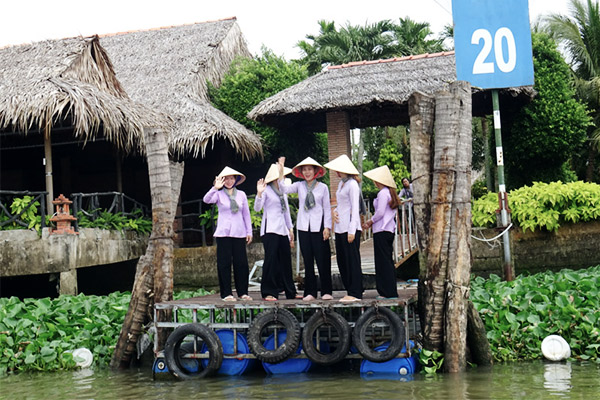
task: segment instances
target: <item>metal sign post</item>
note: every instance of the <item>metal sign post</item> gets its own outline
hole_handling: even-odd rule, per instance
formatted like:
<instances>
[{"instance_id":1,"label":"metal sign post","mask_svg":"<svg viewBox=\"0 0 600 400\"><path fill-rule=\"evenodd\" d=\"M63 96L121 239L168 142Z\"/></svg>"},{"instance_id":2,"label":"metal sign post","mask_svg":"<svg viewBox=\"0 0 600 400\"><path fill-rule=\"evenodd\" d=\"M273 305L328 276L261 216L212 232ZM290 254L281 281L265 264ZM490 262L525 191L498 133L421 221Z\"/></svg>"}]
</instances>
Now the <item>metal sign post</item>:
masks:
<instances>
[{"instance_id":1,"label":"metal sign post","mask_svg":"<svg viewBox=\"0 0 600 400\"><path fill-rule=\"evenodd\" d=\"M497 169L499 192L499 205L501 220L501 225L503 229L507 229L508 225L508 217L509 213L508 206L508 202L504 177L504 173L503 152L501 134L500 111L499 105L498 90L494 89L492 92L493 112L496 149ZM504 276L506 281L510 281L514 280L510 248L510 238L508 230L502 235L503 241L504 263Z\"/></svg>"},{"instance_id":2,"label":"metal sign post","mask_svg":"<svg viewBox=\"0 0 600 400\"><path fill-rule=\"evenodd\" d=\"M533 85L534 80L528 0L452 0L457 79L470 82L475 87L492 89L492 95L499 190L500 225L507 230L509 223L509 213L504 176L504 167L500 123L500 114L498 94L498 88ZM504 261L505 280L513 280L513 271L510 250L509 231L503 233Z\"/></svg>"}]
</instances>

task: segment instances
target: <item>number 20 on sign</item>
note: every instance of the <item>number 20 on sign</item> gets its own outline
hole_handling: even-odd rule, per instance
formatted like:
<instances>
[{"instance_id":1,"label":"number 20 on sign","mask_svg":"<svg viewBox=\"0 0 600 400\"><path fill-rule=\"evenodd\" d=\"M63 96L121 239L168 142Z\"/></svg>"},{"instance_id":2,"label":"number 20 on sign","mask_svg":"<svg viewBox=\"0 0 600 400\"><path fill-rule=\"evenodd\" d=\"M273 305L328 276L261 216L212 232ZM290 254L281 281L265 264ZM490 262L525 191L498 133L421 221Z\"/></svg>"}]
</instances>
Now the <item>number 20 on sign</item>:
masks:
<instances>
[{"instance_id":1,"label":"number 20 on sign","mask_svg":"<svg viewBox=\"0 0 600 400\"><path fill-rule=\"evenodd\" d=\"M455 43L457 78L461 80L469 81L472 86L484 88L500 88L533 85L534 80L528 5L528 0L453 0L454 38Z\"/></svg>"}]
</instances>

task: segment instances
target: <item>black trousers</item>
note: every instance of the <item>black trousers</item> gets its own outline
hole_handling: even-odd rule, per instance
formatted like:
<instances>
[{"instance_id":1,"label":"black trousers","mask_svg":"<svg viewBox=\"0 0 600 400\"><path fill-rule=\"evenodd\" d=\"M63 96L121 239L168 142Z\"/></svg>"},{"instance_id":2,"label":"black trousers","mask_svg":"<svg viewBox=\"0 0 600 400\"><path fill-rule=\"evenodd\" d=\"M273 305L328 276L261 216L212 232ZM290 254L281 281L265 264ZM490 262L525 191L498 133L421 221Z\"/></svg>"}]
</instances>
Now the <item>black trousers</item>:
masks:
<instances>
[{"instance_id":1,"label":"black trousers","mask_svg":"<svg viewBox=\"0 0 600 400\"><path fill-rule=\"evenodd\" d=\"M261 296L264 298L269 295L277 298L282 284L287 299L294 299L296 294L292 272L291 251L288 237L272 233L267 233L261 237L264 248L264 260L262 269L261 290Z\"/></svg>"},{"instance_id":2,"label":"black trousers","mask_svg":"<svg viewBox=\"0 0 600 400\"><path fill-rule=\"evenodd\" d=\"M246 249L246 238L221 237L216 237L217 249L217 268L221 299L232 294L231 279L231 266L233 261L233 272L236 291L238 296L242 296L248 293L249 268L248 263Z\"/></svg>"},{"instance_id":3,"label":"black trousers","mask_svg":"<svg viewBox=\"0 0 600 400\"><path fill-rule=\"evenodd\" d=\"M387 298L398 297L395 266L393 260L393 246L394 234L391 232L384 231L382 232L374 233L373 237L375 269L376 273L376 287L379 295Z\"/></svg>"},{"instance_id":4,"label":"black trousers","mask_svg":"<svg viewBox=\"0 0 600 400\"><path fill-rule=\"evenodd\" d=\"M321 284L321 295L328 294L332 294L331 263L331 251L328 239L323 241L323 228L318 232L298 231L300 249L303 257L305 269L305 278L304 282L305 286L304 292L304 296L311 295L317 298L317 279L315 273L314 266L315 260L317 265Z\"/></svg>"},{"instance_id":5,"label":"black trousers","mask_svg":"<svg viewBox=\"0 0 600 400\"><path fill-rule=\"evenodd\" d=\"M363 289L360 250L359 251L361 231L356 231L355 238L352 243L348 243L348 237L347 233L339 234L335 233L336 243L336 255L338 266L343 283L348 295L358 298L362 298Z\"/></svg>"}]
</instances>

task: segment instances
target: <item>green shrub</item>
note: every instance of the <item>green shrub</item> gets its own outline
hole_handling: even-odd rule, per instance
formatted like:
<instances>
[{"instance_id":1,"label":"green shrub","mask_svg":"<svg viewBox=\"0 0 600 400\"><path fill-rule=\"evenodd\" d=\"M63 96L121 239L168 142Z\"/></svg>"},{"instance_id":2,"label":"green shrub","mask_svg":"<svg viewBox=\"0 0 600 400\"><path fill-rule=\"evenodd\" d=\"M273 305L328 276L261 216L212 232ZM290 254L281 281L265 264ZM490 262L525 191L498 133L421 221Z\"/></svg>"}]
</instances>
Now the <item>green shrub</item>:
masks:
<instances>
[{"instance_id":1,"label":"green shrub","mask_svg":"<svg viewBox=\"0 0 600 400\"><path fill-rule=\"evenodd\" d=\"M560 182L545 183L537 182L530 186L526 186L508 192L509 207L511 211L512 221L525 230L545 229L549 231L556 231L562 223L569 222L573 223L590 221L600 219L600 184L581 182L581 181L565 183ZM491 227L495 222L495 211L498 207L497 194L491 193L474 201L472 209L472 221L474 227Z\"/></svg>"},{"instance_id":2,"label":"green shrub","mask_svg":"<svg viewBox=\"0 0 600 400\"><path fill-rule=\"evenodd\" d=\"M100 229L121 231L128 230L134 231L141 234L149 234L152 229L152 221L148 218L142 216L142 211L136 208L130 217L124 215L120 212L115 213L111 213L105 210L100 210L97 218L91 218L80 210L77 214L79 228L96 228Z\"/></svg>"}]
</instances>

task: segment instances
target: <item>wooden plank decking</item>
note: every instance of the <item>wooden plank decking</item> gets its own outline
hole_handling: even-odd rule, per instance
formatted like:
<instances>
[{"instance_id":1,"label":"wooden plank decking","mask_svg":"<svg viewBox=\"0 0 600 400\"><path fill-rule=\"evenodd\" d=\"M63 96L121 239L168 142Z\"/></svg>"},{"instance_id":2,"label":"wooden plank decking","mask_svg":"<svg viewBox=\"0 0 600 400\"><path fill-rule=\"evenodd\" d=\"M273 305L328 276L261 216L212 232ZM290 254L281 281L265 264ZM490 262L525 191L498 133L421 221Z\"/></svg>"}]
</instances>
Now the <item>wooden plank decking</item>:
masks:
<instances>
[{"instance_id":1,"label":"wooden plank decking","mask_svg":"<svg viewBox=\"0 0 600 400\"><path fill-rule=\"evenodd\" d=\"M261 298L259 292L250 290L249 295L255 300L249 301L224 302L218 294L213 294L204 296L164 302L156 304L156 309L241 309L290 308L329 308L366 307L375 305L388 307L393 306L401 306L414 303L417 298L417 290L416 286L400 284L398 290L400 296L396 299L388 299L378 300L376 290L366 290L363 295L363 299L357 302L349 303L342 303L338 300L345 295L345 292L339 291L333 291L334 300L325 300L303 301L300 299L286 299L282 297L277 301L266 301Z\"/></svg>"}]
</instances>

